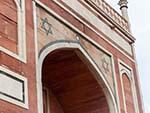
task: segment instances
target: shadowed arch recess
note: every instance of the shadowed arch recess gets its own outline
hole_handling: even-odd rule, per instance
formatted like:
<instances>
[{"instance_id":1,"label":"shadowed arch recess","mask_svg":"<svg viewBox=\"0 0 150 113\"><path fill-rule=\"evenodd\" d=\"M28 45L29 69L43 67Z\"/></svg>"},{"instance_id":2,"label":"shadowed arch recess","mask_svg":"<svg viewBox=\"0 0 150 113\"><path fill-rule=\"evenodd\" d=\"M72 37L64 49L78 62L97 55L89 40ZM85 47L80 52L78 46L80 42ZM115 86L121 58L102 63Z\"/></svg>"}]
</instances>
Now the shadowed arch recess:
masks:
<instances>
[{"instance_id":1,"label":"shadowed arch recess","mask_svg":"<svg viewBox=\"0 0 150 113\"><path fill-rule=\"evenodd\" d=\"M49 106L45 104L44 109L44 113L47 113L47 107L50 107L50 112L53 113L58 113L56 112L63 113L99 113L101 112L106 113L110 113L109 107L103 90L93 75L93 74L87 66L87 62L85 61L83 57L77 49L62 49L60 50L56 50L51 53L47 55L43 63L42 74L42 79L43 87L46 87L49 91L50 100L50 104ZM42 100L45 102L47 98L46 98ZM44 92L43 95L45 95Z\"/></svg>"},{"instance_id":2,"label":"shadowed arch recess","mask_svg":"<svg viewBox=\"0 0 150 113\"><path fill-rule=\"evenodd\" d=\"M43 63L47 56L54 51L58 50L75 49L79 51L78 57L85 63L86 63L86 67L88 67L88 71L89 69L91 73L95 73L91 75L93 75L97 81L97 82L102 88L106 98L108 106L109 106L109 112L112 113L118 113L117 105L114 97L112 92L103 75L95 63L91 58L87 52L86 51L78 42L66 41L58 41L48 44L40 51L38 59L37 72L37 87L38 105L38 113L43 113L43 108L42 89L42 78Z\"/></svg>"}]
</instances>

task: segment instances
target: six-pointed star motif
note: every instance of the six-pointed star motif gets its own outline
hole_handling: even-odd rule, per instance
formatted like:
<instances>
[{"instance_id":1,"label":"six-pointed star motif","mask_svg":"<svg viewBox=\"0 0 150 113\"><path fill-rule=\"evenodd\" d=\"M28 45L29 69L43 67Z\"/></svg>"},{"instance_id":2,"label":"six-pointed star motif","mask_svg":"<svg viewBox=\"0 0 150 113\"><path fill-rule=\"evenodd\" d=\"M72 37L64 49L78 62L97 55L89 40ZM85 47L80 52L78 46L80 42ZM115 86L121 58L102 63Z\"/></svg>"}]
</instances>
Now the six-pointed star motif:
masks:
<instances>
[{"instance_id":1,"label":"six-pointed star motif","mask_svg":"<svg viewBox=\"0 0 150 113\"><path fill-rule=\"evenodd\" d=\"M41 28L45 31L48 36L50 32L51 35L52 33L52 25L49 23L47 18L42 19L44 18L40 19L42 20L42 24Z\"/></svg>"}]
</instances>

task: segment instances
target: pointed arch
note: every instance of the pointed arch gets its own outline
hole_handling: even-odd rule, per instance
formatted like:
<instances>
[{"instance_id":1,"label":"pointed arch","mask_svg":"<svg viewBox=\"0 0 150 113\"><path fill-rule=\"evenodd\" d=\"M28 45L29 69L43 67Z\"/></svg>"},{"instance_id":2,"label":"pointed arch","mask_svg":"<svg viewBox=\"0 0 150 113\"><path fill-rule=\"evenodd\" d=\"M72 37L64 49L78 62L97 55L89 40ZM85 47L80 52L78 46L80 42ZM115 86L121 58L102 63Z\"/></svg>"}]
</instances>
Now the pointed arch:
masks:
<instances>
[{"instance_id":1,"label":"pointed arch","mask_svg":"<svg viewBox=\"0 0 150 113\"><path fill-rule=\"evenodd\" d=\"M123 62L124 61L119 60L120 75L121 85L122 91L123 101L123 105L124 109L123 109L125 113L138 113L139 111L138 112L137 102L137 98L135 86L135 82L133 76L132 68L131 68Z\"/></svg>"},{"instance_id":2,"label":"pointed arch","mask_svg":"<svg viewBox=\"0 0 150 113\"><path fill-rule=\"evenodd\" d=\"M42 72L42 65L45 58L48 54L55 50L60 49L66 49L64 48L73 49L78 49L89 63L92 68L93 70L94 68L95 75L94 77L96 78L98 82L102 87L104 91L107 101L108 105L109 105L110 113L118 113L117 106L115 99L112 92L103 75L101 72L92 60L91 58L78 42L62 41L63 42L59 41L60 42L55 41L57 42L53 42L46 45L41 51L39 55L37 67L37 77L36 75L37 81L37 88L38 104L38 113L43 113L43 108L41 107L42 105L43 100L42 99L42 82L41 84L42 75L41 70Z\"/></svg>"},{"instance_id":3,"label":"pointed arch","mask_svg":"<svg viewBox=\"0 0 150 113\"><path fill-rule=\"evenodd\" d=\"M135 113L134 105L133 94L132 81L128 74L127 73L123 73L122 75L122 79L123 85L122 83L123 86L124 98L126 111L129 113Z\"/></svg>"}]
</instances>

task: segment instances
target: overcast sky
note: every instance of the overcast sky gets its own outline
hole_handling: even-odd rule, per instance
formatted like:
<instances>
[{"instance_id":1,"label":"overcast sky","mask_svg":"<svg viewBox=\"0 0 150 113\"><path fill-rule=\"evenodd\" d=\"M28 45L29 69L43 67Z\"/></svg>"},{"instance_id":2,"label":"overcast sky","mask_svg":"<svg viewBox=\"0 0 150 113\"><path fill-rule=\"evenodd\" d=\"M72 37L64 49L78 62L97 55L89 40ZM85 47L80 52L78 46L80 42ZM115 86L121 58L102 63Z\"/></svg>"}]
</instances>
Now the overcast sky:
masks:
<instances>
[{"instance_id":1,"label":"overcast sky","mask_svg":"<svg viewBox=\"0 0 150 113\"><path fill-rule=\"evenodd\" d=\"M138 69L139 71L142 88L143 97L145 109L145 113L150 113L150 0L128 0L128 10L131 26L132 32L134 36L136 39L135 47L136 51L136 55L138 64ZM119 0L105 0L110 4L118 11L119 11L119 7L117 4Z\"/></svg>"}]
</instances>

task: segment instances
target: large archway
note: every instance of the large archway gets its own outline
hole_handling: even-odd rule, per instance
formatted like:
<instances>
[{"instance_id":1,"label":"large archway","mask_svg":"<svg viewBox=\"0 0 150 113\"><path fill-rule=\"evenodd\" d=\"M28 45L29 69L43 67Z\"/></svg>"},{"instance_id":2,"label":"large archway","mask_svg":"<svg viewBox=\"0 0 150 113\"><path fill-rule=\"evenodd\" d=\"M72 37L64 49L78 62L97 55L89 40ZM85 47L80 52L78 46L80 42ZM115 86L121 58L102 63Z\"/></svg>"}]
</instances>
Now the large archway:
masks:
<instances>
[{"instance_id":1,"label":"large archway","mask_svg":"<svg viewBox=\"0 0 150 113\"><path fill-rule=\"evenodd\" d=\"M38 100L38 104L39 112L49 113L49 111L52 113L87 113L117 113L116 104L114 100L113 96L106 82L100 73L94 65L94 64L88 55L80 45L76 43L69 43L61 42L63 43L55 44L51 45L51 47L49 46L46 48L42 50L44 50L39 57L39 70L37 78Z\"/></svg>"},{"instance_id":2,"label":"large archway","mask_svg":"<svg viewBox=\"0 0 150 113\"><path fill-rule=\"evenodd\" d=\"M43 109L44 107L44 113L48 113L48 109L50 105L50 112L53 113L101 113L101 112L105 113L109 113L109 109L105 95L102 88L100 86L84 62L78 57L76 53L79 51L75 50L56 50L49 54L45 59L43 63L42 76L42 81L43 87L45 87L49 90L50 104L49 106L47 101L46 100L48 99L48 95L46 98L46 91L43 91L43 102L45 103Z\"/></svg>"}]
</instances>

